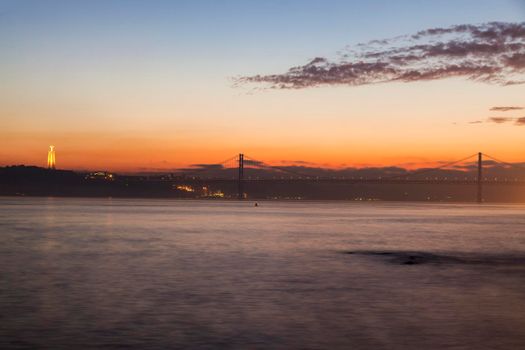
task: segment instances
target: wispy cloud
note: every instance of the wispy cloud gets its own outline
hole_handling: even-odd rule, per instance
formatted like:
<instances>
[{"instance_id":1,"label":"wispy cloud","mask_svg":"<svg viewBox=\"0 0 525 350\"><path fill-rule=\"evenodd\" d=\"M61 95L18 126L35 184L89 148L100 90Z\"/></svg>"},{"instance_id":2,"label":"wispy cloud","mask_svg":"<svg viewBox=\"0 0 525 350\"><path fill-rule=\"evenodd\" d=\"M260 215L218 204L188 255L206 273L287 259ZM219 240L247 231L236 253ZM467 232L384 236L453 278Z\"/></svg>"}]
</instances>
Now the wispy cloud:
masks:
<instances>
[{"instance_id":1,"label":"wispy cloud","mask_svg":"<svg viewBox=\"0 0 525 350\"><path fill-rule=\"evenodd\" d=\"M246 76L235 79L237 84L261 83L275 89L299 89L327 85L347 85L354 86L390 82L409 82L442 79L452 77L462 77L470 80L493 84L508 85L525 83L525 22L519 23L492 22L478 25L460 25L444 28L434 28L421 31L412 35L407 35L390 39L376 40L366 43L348 47L333 60L323 57L317 57L303 65L290 68L287 72L280 74Z\"/></svg>"},{"instance_id":2,"label":"wispy cloud","mask_svg":"<svg viewBox=\"0 0 525 350\"><path fill-rule=\"evenodd\" d=\"M522 126L525 125L525 117L521 117L519 118L515 118L515 124L518 125Z\"/></svg>"},{"instance_id":3,"label":"wispy cloud","mask_svg":"<svg viewBox=\"0 0 525 350\"><path fill-rule=\"evenodd\" d=\"M525 125L525 117L514 118L508 117L491 117L487 119L487 122L500 124L509 123L513 123L514 125L521 126Z\"/></svg>"},{"instance_id":4,"label":"wispy cloud","mask_svg":"<svg viewBox=\"0 0 525 350\"><path fill-rule=\"evenodd\" d=\"M246 158L243 162L244 165L247 166L263 166L264 164L263 162L255 160L247 159Z\"/></svg>"},{"instance_id":5,"label":"wispy cloud","mask_svg":"<svg viewBox=\"0 0 525 350\"><path fill-rule=\"evenodd\" d=\"M513 106L497 106L490 108L490 111L495 111L502 112L518 110L523 110L524 108L525 107Z\"/></svg>"},{"instance_id":6,"label":"wispy cloud","mask_svg":"<svg viewBox=\"0 0 525 350\"><path fill-rule=\"evenodd\" d=\"M488 117L488 122L496 123L499 124L511 122L515 119L514 118L506 117L490 117L489 119Z\"/></svg>"},{"instance_id":7,"label":"wispy cloud","mask_svg":"<svg viewBox=\"0 0 525 350\"><path fill-rule=\"evenodd\" d=\"M224 169L224 166L221 164L191 164L190 167L186 168L181 168L177 170L179 171L189 173L193 173L205 171L220 171Z\"/></svg>"}]
</instances>

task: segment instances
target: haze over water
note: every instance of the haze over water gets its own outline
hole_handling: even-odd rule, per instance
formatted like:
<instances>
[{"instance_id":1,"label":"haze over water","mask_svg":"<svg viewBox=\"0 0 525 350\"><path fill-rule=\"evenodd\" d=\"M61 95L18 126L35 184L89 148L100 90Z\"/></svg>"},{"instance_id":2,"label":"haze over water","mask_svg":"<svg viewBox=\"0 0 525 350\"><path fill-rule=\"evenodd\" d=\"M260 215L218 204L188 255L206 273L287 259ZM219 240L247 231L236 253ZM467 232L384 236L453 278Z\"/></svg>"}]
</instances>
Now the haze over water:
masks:
<instances>
[{"instance_id":1,"label":"haze over water","mask_svg":"<svg viewBox=\"0 0 525 350\"><path fill-rule=\"evenodd\" d=\"M0 203L0 344L1 349L46 348L197 348L266 349L270 348L435 349L516 349L525 347L525 206L388 203L262 202L255 208L252 202L33 198L1 198Z\"/></svg>"}]
</instances>

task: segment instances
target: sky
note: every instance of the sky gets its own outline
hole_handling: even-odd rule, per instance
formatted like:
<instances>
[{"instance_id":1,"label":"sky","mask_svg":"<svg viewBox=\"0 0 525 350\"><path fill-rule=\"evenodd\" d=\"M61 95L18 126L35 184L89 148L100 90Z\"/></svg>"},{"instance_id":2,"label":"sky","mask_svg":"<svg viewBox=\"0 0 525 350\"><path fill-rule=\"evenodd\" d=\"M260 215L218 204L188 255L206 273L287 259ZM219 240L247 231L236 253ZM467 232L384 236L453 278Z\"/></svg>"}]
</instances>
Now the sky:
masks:
<instances>
[{"instance_id":1,"label":"sky","mask_svg":"<svg viewBox=\"0 0 525 350\"><path fill-rule=\"evenodd\" d=\"M525 69L521 26L525 21L525 0L378 1L288 0L277 1L199 0L178 1L142 0L0 0L0 165L20 164L46 166L48 145L55 145L58 169L129 171L164 171L200 164L213 164L242 152L271 164L309 164L331 168L399 165L417 167L458 159L480 151L510 162L525 161L525 113L525 85L519 83ZM477 52L435 54L435 44L458 42L454 34L475 42ZM491 22L503 23L496 28L502 36L507 29L517 34L494 51L493 38L475 37L479 31L492 30ZM422 68L467 65L473 70L421 77ZM375 63L395 60L392 47L398 48L394 55L406 55L396 71L377 71ZM428 32L415 40L416 33L433 28L450 29L441 36ZM408 60L406 52L414 52L431 58ZM420 50L418 39L434 46ZM367 65L353 77L357 66L364 61ZM405 78L416 69L418 78ZM489 69L489 73L479 73L480 67Z\"/></svg>"}]
</instances>

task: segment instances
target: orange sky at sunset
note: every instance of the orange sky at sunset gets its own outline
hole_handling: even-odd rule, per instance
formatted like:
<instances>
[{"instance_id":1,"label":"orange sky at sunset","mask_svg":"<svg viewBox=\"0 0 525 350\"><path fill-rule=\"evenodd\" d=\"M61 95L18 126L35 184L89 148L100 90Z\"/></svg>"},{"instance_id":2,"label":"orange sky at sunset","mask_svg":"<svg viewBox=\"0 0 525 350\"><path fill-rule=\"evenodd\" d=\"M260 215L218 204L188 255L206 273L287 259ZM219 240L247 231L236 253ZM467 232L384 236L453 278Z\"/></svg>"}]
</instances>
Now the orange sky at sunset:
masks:
<instances>
[{"instance_id":1,"label":"orange sky at sunset","mask_svg":"<svg viewBox=\"0 0 525 350\"><path fill-rule=\"evenodd\" d=\"M412 168L461 158L480 151L508 161L525 161L525 126L487 122L492 117L525 117L525 109L502 112L489 111L493 106L525 106L524 87L519 84L506 86L470 80L462 76L427 81L376 83L359 86L332 85L295 89L263 89L259 85L234 85L234 77L279 73L319 55L331 56L347 45L413 33L430 27L501 20L513 21L520 17L511 1L497 12L481 12L469 19L460 14L447 18L422 11L422 18L414 18L399 27L386 20L388 7L370 25L376 28L365 30L346 23L346 16L322 12L326 39L282 36L258 22L241 30L234 24L223 24L215 35L195 27L191 21L175 24L169 21L134 23L130 13L119 26L111 21L111 10L99 19L93 30L89 15L98 16L99 12L84 14L66 6L65 11L24 11L15 5L6 9L6 19L0 26L0 43L16 48L0 59L0 72L3 76L0 91L1 140L0 165L20 164L46 166L48 145L56 145L57 168L122 171L167 171L193 164L219 162L241 152L272 164L306 162L325 167L376 166L400 165ZM301 30L307 30L307 24L292 16ZM275 25L283 31L292 24L279 22ZM254 41L255 35L261 35L259 43ZM185 30L193 31L189 39ZM71 20L79 16L78 24ZM348 16L356 16L349 9Z\"/></svg>"},{"instance_id":2,"label":"orange sky at sunset","mask_svg":"<svg viewBox=\"0 0 525 350\"><path fill-rule=\"evenodd\" d=\"M523 127L497 124L470 124L470 122L502 114L488 110L493 105L519 105L522 87L516 86L502 88L455 80L449 81L383 85L353 88L322 88L305 91L266 91L253 95L224 86L223 98L200 99L190 96L180 103L167 99L157 106L141 107L141 100L129 100L122 104L113 102L97 103L90 101L89 109L50 103L31 107L2 105L2 109L11 108L6 128L1 131L3 142L1 158L4 164L45 164L48 144L56 145L58 166L62 168L131 171L145 169L171 169L195 163L215 163L241 152L273 163L303 161L330 167L380 165L403 165L411 167L460 158L478 151L488 152L510 161L522 160L520 150L524 148ZM31 119L36 115L45 122L35 124Z\"/></svg>"}]
</instances>

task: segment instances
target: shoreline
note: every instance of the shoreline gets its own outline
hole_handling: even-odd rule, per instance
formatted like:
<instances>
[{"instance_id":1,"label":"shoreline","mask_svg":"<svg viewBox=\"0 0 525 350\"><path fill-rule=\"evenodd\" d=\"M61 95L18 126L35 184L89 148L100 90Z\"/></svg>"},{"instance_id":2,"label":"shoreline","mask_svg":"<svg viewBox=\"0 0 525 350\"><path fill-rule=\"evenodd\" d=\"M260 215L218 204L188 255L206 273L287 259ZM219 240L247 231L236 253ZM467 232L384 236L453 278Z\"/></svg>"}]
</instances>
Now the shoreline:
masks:
<instances>
[{"instance_id":1,"label":"shoreline","mask_svg":"<svg viewBox=\"0 0 525 350\"><path fill-rule=\"evenodd\" d=\"M428 201L408 200L404 201L398 200L363 200L341 199L288 199L246 198L241 200L234 198L187 198L173 197L133 196L57 196L35 195L8 195L0 194L0 198L18 199L23 198L34 199L32 198L45 199L95 199L118 200L151 200L174 201L179 201L192 202L197 201L235 203L248 203L265 202L269 203L274 202L299 203L321 203L325 202L352 203L368 203L366 204L379 203L383 204L390 203L419 204L445 204L483 206L490 205L511 205L520 206L525 205L525 201L521 202L505 202L494 201L481 203L465 201Z\"/></svg>"}]
</instances>

